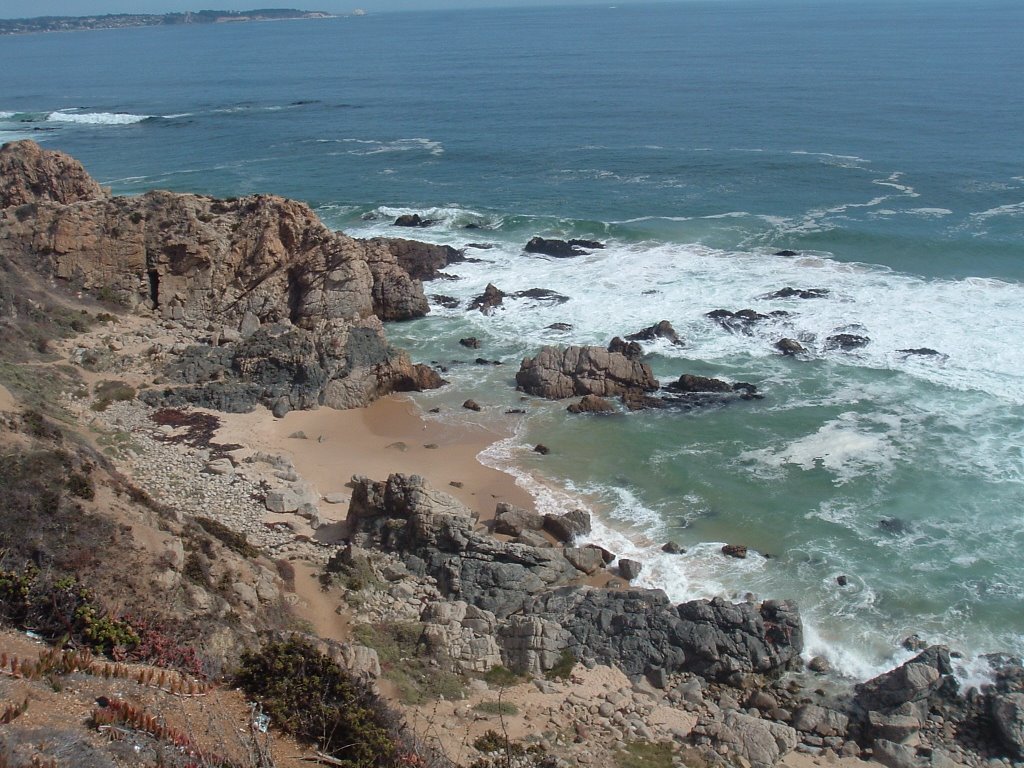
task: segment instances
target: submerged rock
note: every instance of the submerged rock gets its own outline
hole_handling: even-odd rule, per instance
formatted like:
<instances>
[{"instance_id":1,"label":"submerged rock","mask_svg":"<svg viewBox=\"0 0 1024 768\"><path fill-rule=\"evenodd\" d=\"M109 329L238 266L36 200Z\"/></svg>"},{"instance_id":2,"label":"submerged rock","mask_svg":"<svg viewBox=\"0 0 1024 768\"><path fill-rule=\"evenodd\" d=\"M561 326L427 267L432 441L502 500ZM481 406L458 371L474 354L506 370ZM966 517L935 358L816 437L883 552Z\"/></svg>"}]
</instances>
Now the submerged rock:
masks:
<instances>
[{"instance_id":1,"label":"submerged rock","mask_svg":"<svg viewBox=\"0 0 1024 768\"><path fill-rule=\"evenodd\" d=\"M625 337L627 341L652 341L658 339L664 339L675 345L683 345L684 343L668 320L663 320L655 324Z\"/></svg>"},{"instance_id":2,"label":"submerged rock","mask_svg":"<svg viewBox=\"0 0 1024 768\"><path fill-rule=\"evenodd\" d=\"M560 258L564 258L588 254L584 248L595 249L605 248L603 244L596 241L575 239L568 240L550 239L539 237L533 237L523 249L528 253L536 253Z\"/></svg>"},{"instance_id":3,"label":"submerged rock","mask_svg":"<svg viewBox=\"0 0 1024 768\"><path fill-rule=\"evenodd\" d=\"M506 294L493 285L489 283L482 294L473 300L469 308L471 310L477 309L484 314L490 314L496 307L501 306Z\"/></svg>"},{"instance_id":4,"label":"submerged rock","mask_svg":"<svg viewBox=\"0 0 1024 768\"><path fill-rule=\"evenodd\" d=\"M807 350L796 340L791 338L783 338L774 343L774 348L786 356L793 356L801 354L806 354Z\"/></svg>"},{"instance_id":5,"label":"submerged rock","mask_svg":"<svg viewBox=\"0 0 1024 768\"><path fill-rule=\"evenodd\" d=\"M823 298L829 296L831 292L828 288L818 288L800 289L786 286L787 287L760 297L767 300L776 299L786 299L790 298L809 299Z\"/></svg>"},{"instance_id":6,"label":"submerged rock","mask_svg":"<svg viewBox=\"0 0 1024 768\"><path fill-rule=\"evenodd\" d=\"M842 333L830 336L826 338L825 348L829 350L837 349L844 351L848 351L866 346L870 341L869 337L854 334Z\"/></svg>"},{"instance_id":7,"label":"submerged rock","mask_svg":"<svg viewBox=\"0 0 1024 768\"><path fill-rule=\"evenodd\" d=\"M395 226L415 228L421 228L430 226L434 223L433 220L425 219L421 218L419 214L415 213L413 214L404 214L397 217L393 224Z\"/></svg>"}]
</instances>

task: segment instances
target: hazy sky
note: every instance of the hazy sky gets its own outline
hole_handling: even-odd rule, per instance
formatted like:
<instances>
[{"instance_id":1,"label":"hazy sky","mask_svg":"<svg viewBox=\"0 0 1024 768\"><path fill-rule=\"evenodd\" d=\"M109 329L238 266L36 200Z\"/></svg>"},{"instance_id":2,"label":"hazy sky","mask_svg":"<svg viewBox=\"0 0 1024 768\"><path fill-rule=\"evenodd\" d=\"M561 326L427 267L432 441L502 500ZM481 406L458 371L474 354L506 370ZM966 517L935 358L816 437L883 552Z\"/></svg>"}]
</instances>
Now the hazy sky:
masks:
<instances>
[{"instance_id":1,"label":"hazy sky","mask_svg":"<svg viewBox=\"0 0 1024 768\"><path fill-rule=\"evenodd\" d=\"M86 15L110 13L159 13L209 8L231 10L240 10L264 7L290 7L344 14L356 8L363 8L369 12L445 8L491 7L553 4L540 0L0 0L0 18L14 18L53 15ZM558 0L557 4L597 4L601 0ZM613 0L613 4L623 4L637 0Z\"/></svg>"}]
</instances>

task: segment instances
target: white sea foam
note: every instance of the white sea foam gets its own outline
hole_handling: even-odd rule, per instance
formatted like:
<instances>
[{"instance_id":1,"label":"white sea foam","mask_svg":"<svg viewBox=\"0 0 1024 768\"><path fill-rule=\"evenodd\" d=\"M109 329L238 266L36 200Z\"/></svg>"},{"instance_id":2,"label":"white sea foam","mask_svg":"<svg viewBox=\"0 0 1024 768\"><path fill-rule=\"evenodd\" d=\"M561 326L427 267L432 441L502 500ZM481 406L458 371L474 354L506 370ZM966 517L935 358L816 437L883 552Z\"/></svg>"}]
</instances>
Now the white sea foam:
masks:
<instances>
[{"instance_id":1,"label":"white sea foam","mask_svg":"<svg viewBox=\"0 0 1024 768\"><path fill-rule=\"evenodd\" d=\"M426 138L414 138L387 140L371 140L351 138L331 140L317 140L319 141L354 146L344 152L345 154L365 156L388 153L407 152L425 152L431 156L440 157L446 152L441 142Z\"/></svg>"},{"instance_id":2,"label":"white sea foam","mask_svg":"<svg viewBox=\"0 0 1024 768\"><path fill-rule=\"evenodd\" d=\"M975 220L982 221L995 217L1024 215L1024 201L1021 202L1003 205L979 212L971 213L970 217Z\"/></svg>"},{"instance_id":3,"label":"white sea foam","mask_svg":"<svg viewBox=\"0 0 1024 768\"><path fill-rule=\"evenodd\" d=\"M152 116L122 113L99 112L95 113L60 110L52 112L47 116L47 121L51 122L81 124L86 125L104 125L119 126L135 124L148 119Z\"/></svg>"},{"instance_id":4,"label":"white sea foam","mask_svg":"<svg viewBox=\"0 0 1024 768\"><path fill-rule=\"evenodd\" d=\"M887 470L898 457L898 451L893 440L893 424L888 424L885 432L876 431L877 426L866 424L868 420L856 413L848 412L826 423L815 432L776 449L769 448L744 452L740 458L775 468L792 465L808 470L822 468L833 474L835 485L841 485L866 474L878 474Z\"/></svg>"}]
</instances>

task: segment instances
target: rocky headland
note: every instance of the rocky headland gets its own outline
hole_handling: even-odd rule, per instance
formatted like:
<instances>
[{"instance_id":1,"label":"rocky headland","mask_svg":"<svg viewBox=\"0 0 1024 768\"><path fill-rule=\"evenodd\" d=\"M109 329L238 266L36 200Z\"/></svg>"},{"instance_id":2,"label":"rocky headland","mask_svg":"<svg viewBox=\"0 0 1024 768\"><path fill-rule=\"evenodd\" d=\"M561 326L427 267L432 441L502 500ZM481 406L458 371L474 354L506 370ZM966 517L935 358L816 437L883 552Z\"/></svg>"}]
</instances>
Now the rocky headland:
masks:
<instances>
[{"instance_id":1,"label":"rocky headland","mask_svg":"<svg viewBox=\"0 0 1024 768\"><path fill-rule=\"evenodd\" d=\"M663 591L630 586L644 566L591 542L589 513L540 514L508 477L476 465L472 457L495 436L430 425L407 413L385 415L386 394L442 385L440 375L387 344L384 323L421 316L429 309L421 284L463 256L453 249L396 239L360 241L329 231L303 203L262 195L230 200L164 192L119 199L103 189L70 157L23 141L0 148L0 318L5 339L0 398L3 479L17 505L2 507L7 570L15 557L87 580L108 606L158 612L168 624L182 627L210 659L209 680L225 680L241 650L265 647L298 633L397 707L413 739L389 765L769 766L850 765L867 759L891 768L1019 766L1024 758L1024 670L1019 659L992 656L989 684L963 687L954 650L908 644L915 656L890 672L856 686L831 674L824 658L805 659L800 609L790 601L669 600ZM684 343L666 321L601 347L547 347L523 362L515 382L527 395L575 401L575 412L597 413L624 408L718 406L759 396L754 385L684 374L663 388L643 360L642 342ZM325 754L321 743L305 755L331 765L361 765L344 752ZM713 318L737 330L760 320L741 311ZM0 689L31 684L16 665L0 677ZM33 486L45 467L59 475L58 490ZM15 509L28 509L43 522L30 536ZM560 257L576 254L540 241L530 251ZM503 297L496 288L484 297L493 309ZM278 765L304 764L278 751ZM51 464L26 463L43 453L53 456ZM570 251L601 244L569 241Z\"/></svg>"}]
</instances>

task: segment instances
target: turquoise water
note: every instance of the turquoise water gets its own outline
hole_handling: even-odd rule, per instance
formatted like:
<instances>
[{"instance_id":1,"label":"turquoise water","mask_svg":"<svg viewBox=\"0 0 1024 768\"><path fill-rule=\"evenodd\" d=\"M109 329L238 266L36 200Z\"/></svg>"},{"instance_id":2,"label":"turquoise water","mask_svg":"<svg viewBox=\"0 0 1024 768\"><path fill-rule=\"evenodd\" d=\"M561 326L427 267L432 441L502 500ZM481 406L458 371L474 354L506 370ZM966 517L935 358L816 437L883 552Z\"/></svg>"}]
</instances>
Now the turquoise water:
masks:
<instances>
[{"instance_id":1,"label":"turquoise water","mask_svg":"<svg viewBox=\"0 0 1024 768\"><path fill-rule=\"evenodd\" d=\"M439 223L414 235L438 242L492 244L427 291L468 300L491 281L507 292L541 286L570 297L560 306L515 299L491 316L436 307L429 318L391 327L390 336L420 359L447 364L452 385L422 402L455 406L471 395L488 406L477 418L508 423L516 432L483 458L520 473L547 508L585 501L603 516L600 539L646 562L642 583L665 587L677 599L714 594L798 597L810 628L813 652L826 652L848 674L859 677L892 663L899 639L914 631L972 652L1024 648L1024 356L1019 339L1024 326L1024 52L1019 44L1024 8L1017 2L719 2L389 14L323 21L110 31L0 38L0 140L29 137L73 154L119 194L162 188L230 196L266 191L306 200L332 225L356 235L409 235L388 225L398 213L419 212ZM663 319L671 320L688 345L648 347L655 372L665 380L690 372L756 383L766 399L713 410L571 418L560 405L529 401L525 417L504 414L521 403L511 384L520 359L547 343L600 343ZM609 248L568 261L525 256L520 247L533 235L600 238ZM714 308L790 311L748 335L728 333L703 316ZM868 335L872 343L852 354L825 350L824 337L840 331ZM764 295L785 286L829 288L827 299L767 300ZM808 361L782 359L771 348L781 336L799 337L812 352ZM477 367L456 340L471 333L484 341L480 353L505 365ZM739 562L717 554L727 540L747 543L760 554ZM660 555L659 545L670 536L689 548L681 558ZM943 353L925 358L896 351L921 346ZM543 459L528 449L538 441L553 448ZM548 329L555 321L574 325L568 333Z\"/></svg>"}]
</instances>

